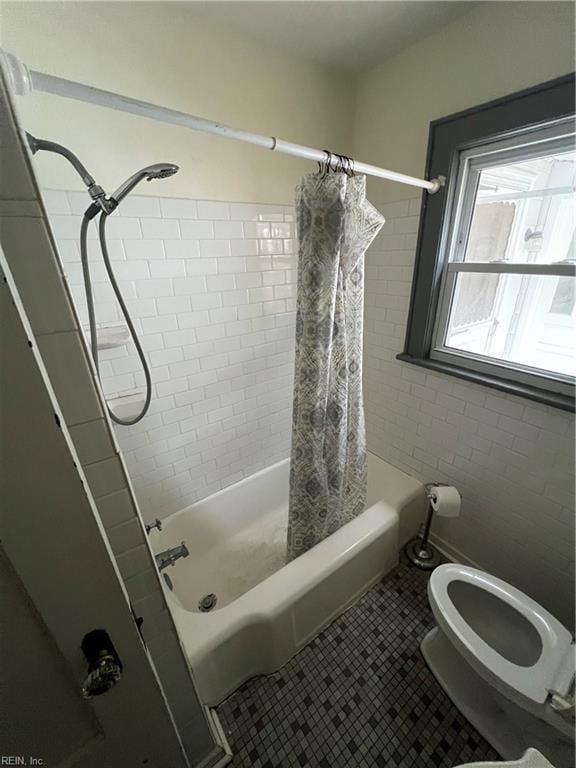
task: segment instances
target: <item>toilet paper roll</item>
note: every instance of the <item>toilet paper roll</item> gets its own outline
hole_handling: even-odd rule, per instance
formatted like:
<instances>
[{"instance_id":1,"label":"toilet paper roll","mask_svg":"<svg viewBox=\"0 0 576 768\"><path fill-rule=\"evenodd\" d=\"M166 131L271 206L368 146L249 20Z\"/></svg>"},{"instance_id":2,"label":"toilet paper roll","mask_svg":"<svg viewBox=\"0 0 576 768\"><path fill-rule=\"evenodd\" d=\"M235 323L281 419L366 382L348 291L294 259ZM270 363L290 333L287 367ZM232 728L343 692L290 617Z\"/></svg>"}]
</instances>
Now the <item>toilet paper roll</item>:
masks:
<instances>
[{"instance_id":1,"label":"toilet paper roll","mask_svg":"<svg viewBox=\"0 0 576 768\"><path fill-rule=\"evenodd\" d=\"M430 492L430 498L431 506L438 516L452 517L456 517L460 514L461 498L459 493L456 488L449 486L434 486Z\"/></svg>"}]
</instances>

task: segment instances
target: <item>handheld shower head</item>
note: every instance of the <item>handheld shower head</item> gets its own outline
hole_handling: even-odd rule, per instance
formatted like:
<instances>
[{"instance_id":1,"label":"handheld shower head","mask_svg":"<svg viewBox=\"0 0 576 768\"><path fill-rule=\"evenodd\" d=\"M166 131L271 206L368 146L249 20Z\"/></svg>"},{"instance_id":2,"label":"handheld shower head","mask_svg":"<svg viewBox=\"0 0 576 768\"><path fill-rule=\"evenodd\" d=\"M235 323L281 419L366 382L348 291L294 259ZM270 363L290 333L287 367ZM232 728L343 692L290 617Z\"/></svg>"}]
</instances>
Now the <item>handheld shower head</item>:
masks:
<instances>
[{"instance_id":1,"label":"handheld shower head","mask_svg":"<svg viewBox=\"0 0 576 768\"><path fill-rule=\"evenodd\" d=\"M160 163L155 165L148 168L149 174L147 178L148 181L155 179L161 179L169 177L177 173L179 169L179 167L173 164L168 163L164 164Z\"/></svg>"},{"instance_id":2,"label":"handheld shower head","mask_svg":"<svg viewBox=\"0 0 576 768\"><path fill-rule=\"evenodd\" d=\"M135 188L137 184L144 180L149 181L156 179L168 178L178 172L179 166L169 163L158 163L146 167L140 170L127 179L110 197L118 204Z\"/></svg>"}]
</instances>

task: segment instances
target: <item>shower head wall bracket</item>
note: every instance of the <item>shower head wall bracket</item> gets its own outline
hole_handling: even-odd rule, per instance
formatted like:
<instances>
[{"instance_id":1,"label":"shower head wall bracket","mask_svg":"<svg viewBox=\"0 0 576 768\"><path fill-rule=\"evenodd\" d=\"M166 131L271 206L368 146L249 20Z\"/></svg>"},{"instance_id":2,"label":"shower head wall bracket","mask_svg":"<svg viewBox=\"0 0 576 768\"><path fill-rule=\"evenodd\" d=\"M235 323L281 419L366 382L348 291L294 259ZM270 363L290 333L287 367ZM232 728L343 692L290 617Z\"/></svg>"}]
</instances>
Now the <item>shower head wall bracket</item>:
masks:
<instances>
[{"instance_id":1,"label":"shower head wall bracket","mask_svg":"<svg viewBox=\"0 0 576 768\"><path fill-rule=\"evenodd\" d=\"M12 54L5 51L0 48L0 67L4 73L11 93L17 95L29 95L33 90L32 78L28 68L22 61Z\"/></svg>"},{"instance_id":2,"label":"shower head wall bracket","mask_svg":"<svg viewBox=\"0 0 576 768\"><path fill-rule=\"evenodd\" d=\"M25 134L30 150L34 156L39 151L50 152L62 156L71 164L83 181L92 200L93 204L89 210L95 209L94 215L100 211L109 214L117 207L116 201L112 201L107 197L103 188L97 184L95 180L77 156L66 147L57 143L43 139L39 139L27 132ZM94 218L92 214L89 218Z\"/></svg>"}]
</instances>

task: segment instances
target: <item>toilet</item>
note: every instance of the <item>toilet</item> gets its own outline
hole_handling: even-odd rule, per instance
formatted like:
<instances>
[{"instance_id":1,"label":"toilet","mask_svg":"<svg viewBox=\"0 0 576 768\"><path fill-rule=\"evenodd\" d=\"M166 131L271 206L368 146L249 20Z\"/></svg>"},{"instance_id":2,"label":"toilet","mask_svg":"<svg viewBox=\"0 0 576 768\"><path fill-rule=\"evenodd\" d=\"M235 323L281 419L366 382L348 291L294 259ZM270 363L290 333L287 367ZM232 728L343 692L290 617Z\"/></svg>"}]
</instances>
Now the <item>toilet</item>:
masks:
<instances>
[{"instance_id":1,"label":"toilet","mask_svg":"<svg viewBox=\"0 0 576 768\"><path fill-rule=\"evenodd\" d=\"M509 584L475 568L450 563L440 566L432 572L428 586L428 596L437 626L426 635L420 647L431 670L458 708L505 760L518 760L531 746L537 749L557 768L574 768L574 690L575 674L574 639L568 630L539 604Z\"/></svg>"},{"instance_id":2,"label":"toilet","mask_svg":"<svg viewBox=\"0 0 576 768\"><path fill-rule=\"evenodd\" d=\"M483 762L469 763L459 766L455 768L555 768L538 750L530 749L518 760L503 762Z\"/></svg>"}]
</instances>

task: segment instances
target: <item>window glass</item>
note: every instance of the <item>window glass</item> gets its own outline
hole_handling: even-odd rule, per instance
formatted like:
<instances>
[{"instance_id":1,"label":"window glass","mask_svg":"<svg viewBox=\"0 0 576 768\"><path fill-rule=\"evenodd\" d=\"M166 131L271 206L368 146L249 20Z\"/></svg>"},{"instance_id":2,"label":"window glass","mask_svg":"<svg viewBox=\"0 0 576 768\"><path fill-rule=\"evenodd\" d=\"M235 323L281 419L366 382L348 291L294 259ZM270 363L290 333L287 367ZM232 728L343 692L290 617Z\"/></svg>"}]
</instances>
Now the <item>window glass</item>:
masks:
<instances>
[{"instance_id":1,"label":"window glass","mask_svg":"<svg viewBox=\"0 0 576 768\"><path fill-rule=\"evenodd\" d=\"M470 229L463 259L467 262L552 263L574 259L573 246L575 223L573 192L576 179L576 164L574 154L569 151L481 169L479 173Z\"/></svg>"},{"instance_id":2,"label":"window glass","mask_svg":"<svg viewBox=\"0 0 576 768\"><path fill-rule=\"evenodd\" d=\"M576 286L576 282L572 277L560 278L556 287L550 308L550 313L554 314L569 315L573 315L576 301L576 295L575 290Z\"/></svg>"},{"instance_id":3,"label":"window glass","mask_svg":"<svg viewBox=\"0 0 576 768\"><path fill-rule=\"evenodd\" d=\"M480 356L507 361L549 372L572 376L576 375L575 316L575 304L576 278L569 277L511 274L473 273L458 273L450 311L446 340L446 347Z\"/></svg>"}]
</instances>

